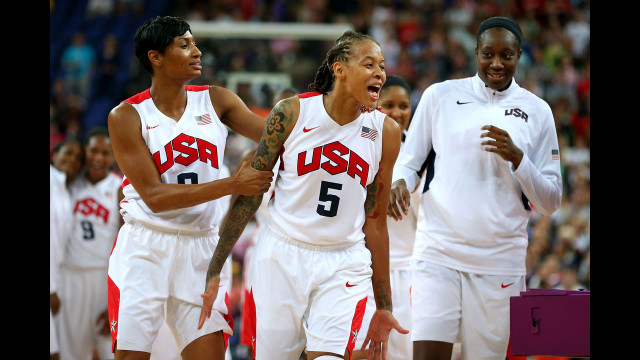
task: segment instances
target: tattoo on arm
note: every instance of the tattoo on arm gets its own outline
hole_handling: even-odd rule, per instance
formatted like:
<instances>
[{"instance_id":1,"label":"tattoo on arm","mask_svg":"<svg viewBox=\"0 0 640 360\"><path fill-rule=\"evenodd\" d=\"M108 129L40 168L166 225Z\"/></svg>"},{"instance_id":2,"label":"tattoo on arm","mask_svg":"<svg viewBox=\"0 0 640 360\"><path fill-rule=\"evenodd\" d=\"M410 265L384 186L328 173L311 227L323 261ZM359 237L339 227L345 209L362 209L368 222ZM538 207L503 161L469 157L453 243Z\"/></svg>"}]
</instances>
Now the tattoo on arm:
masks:
<instances>
[{"instance_id":1,"label":"tattoo on arm","mask_svg":"<svg viewBox=\"0 0 640 360\"><path fill-rule=\"evenodd\" d=\"M379 171L374 180L367 188L367 195L365 201L365 216L368 218L374 219L378 218L381 214L382 210L379 204L381 197L382 192L384 185L380 181L380 177L377 175L380 173ZM386 215L386 211L384 214Z\"/></svg>"},{"instance_id":2,"label":"tattoo on arm","mask_svg":"<svg viewBox=\"0 0 640 360\"><path fill-rule=\"evenodd\" d=\"M229 210L229 214L221 232L219 241L209 265L207 273L207 283L210 278L219 274L232 249L248 223L254 215L260 205L263 195L244 196L239 195ZM293 111L289 101L280 101L273 109L269 115L261 138L250 165L256 170L271 170L276 162L285 139L285 131L291 124L293 117Z\"/></svg>"},{"instance_id":3,"label":"tattoo on arm","mask_svg":"<svg viewBox=\"0 0 640 360\"><path fill-rule=\"evenodd\" d=\"M259 143L251 165L255 170L262 170L271 169L277 160L279 154L285 139L284 137L286 130L291 124L293 117L293 111L289 101L281 101L274 107L269 115L264 129L262 138Z\"/></svg>"},{"instance_id":4,"label":"tattoo on arm","mask_svg":"<svg viewBox=\"0 0 640 360\"><path fill-rule=\"evenodd\" d=\"M248 223L260 205L262 199L262 195L244 196L239 194L229 211L229 215L221 233L219 241L209 264L206 278L207 282L210 278L220 274L221 270L233 247Z\"/></svg>"},{"instance_id":5,"label":"tattoo on arm","mask_svg":"<svg viewBox=\"0 0 640 360\"><path fill-rule=\"evenodd\" d=\"M391 290L389 281L381 279L374 281L373 285L374 291L374 295L377 309L382 309L392 311Z\"/></svg>"}]
</instances>

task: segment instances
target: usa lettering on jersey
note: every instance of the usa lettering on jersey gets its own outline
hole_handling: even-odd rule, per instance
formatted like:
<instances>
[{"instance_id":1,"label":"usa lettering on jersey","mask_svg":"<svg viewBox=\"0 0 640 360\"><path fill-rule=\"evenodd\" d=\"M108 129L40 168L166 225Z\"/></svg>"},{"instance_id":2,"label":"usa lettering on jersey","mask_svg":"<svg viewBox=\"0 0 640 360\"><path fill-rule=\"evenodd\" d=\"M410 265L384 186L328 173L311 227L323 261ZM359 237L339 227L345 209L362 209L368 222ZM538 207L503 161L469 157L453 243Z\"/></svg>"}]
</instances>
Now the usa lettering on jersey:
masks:
<instances>
[{"instance_id":1,"label":"usa lettering on jersey","mask_svg":"<svg viewBox=\"0 0 640 360\"><path fill-rule=\"evenodd\" d=\"M105 224L108 222L109 214L109 210L103 206L94 199L89 197L76 202L74 210L74 214L79 212L83 215L87 217L93 215L103 220Z\"/></svg>"},{"instance_id":2,"label":"usa lettering on jersey","mask_svg":"<svg viewBox=\"0 0 640 360\"><path fill-rule=\"evenodd\" d=\"M194 161L199 160L205 163L210 160L210 166L219 170L217 146L205 140L181 133L171 141L164 145L164 157L166 160L162 163L161 158L160 151L153 153L153 158L161 175L172 167L176 163L187 166L193 163ZM196 147L190 147L196 142ZM174 151L178 153L174 157Z\"/></svg>"},{"instance_id":3,"label":"usa lettering on jersey","mask_svg":"<svg viewBox=\"0 0 640 360\"><path fill-rule=\"evenodd\" d=\"M338 141L313 148L311 163L306 164L307 155L307 151L300 152L297 157L298 161L297 168L298 172L298 176L302 176L306 174L321 168L332 175L336 175L346 171L349 176L355 179L356 174L360 179L360 183L363 188L366 188L368 177L369 164L356 153ZM348 154L348 161L342 157ZM322 162L323 158L329 159L326 161Z\"/></svg>"},{"instance_id":4,"label":"usa lettering on jersey","mask_svg":"<svg viewBox=\"0 0 640 360\"><path fill-rule=\"evenodd\" d=\"M513 109L509 109L505 110L505 116L509 116L511 115L516 117L520 117L526 122L528 122L528 115L522 110L518 108L511 108Z\"/></svg>"}]
</instances>

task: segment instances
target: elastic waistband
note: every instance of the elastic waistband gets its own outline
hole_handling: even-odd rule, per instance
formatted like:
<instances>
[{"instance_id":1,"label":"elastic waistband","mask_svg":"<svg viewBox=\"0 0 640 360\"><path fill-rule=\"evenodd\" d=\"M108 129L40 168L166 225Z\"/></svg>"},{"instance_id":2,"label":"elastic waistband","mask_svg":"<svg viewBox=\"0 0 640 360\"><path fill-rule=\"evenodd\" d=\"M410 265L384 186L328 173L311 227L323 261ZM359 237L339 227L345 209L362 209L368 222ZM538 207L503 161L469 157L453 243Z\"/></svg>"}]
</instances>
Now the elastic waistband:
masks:
<instances>
[{"instance_id":1,"label":"elastic waistband","mask_svg":"<svg viewBox=\"0 0 640 360\"><path fill-rule=\"evenodd\" d=\"M273 236L278 239L286 243L305 249L315 251L339 251L344 250L350 248L359 243L351 243L332 245L325 245L313 244L301 241L290 236L278 225L273 220L272 218L269 218L264 229L270 231Z\"/></svg>"},{"instance_id":2,"label":"elastic waistband","mask_svg":"<svg viewBox=\"0 0 640 360\"><path fill-rule=\"evenodd\" d=\"M170 234L179 235L198 236L217 235L219 230L217 226L214 226L210 229L200 230L178 229L162 227L162 226L156 224L152 224L135 219L130 216L125 216L124 221L132 225L136 225L140 226L156 231Z\"/></svg>"}]
</instances>

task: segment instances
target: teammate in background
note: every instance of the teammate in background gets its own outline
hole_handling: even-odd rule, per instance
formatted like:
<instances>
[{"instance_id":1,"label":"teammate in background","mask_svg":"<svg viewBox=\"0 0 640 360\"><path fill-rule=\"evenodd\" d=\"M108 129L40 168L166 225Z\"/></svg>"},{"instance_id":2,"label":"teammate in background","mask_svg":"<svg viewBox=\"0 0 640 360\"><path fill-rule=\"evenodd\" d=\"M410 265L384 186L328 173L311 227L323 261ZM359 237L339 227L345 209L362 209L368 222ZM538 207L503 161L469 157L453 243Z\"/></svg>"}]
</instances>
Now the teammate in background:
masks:
<instances>
[{"instance_id":1,"label":"teammate in background","mask_svg":"<svg viewBox=\"0 0 640 360\"><path fill-rule=\"evenodd\" d=\"M373 286L377 306L364 344L371 342L370 355L375 358L385 353L389 332L393 329L407 333L393 317L389 276L389 260L386 216L392 168L400 146L401 131L396 122L375 109L380 89L385 82L384 59L378 43L369 36L348 30L335 43L320 66L309 92L280 101L271 112L252 162L253 169L271 170L280 157L280 164L273 197L269 204L270 219L262 229L253 255L254 269L252 278L256 312L256 359L297 360L304 349L309 360L349 359L361 324L369 287ZM210 316L213 299L217 296L221 269L243 229L261 204L262 195L236 197L208 270L199 327Z\"/></svg>"},{"instance_id":2,"label":"teammate in background","mask_svg":"<svg viewBox=\"0 0 640 360\"><path fill-rule=\"evenodd\" d=\"M59 142L52 150L52 164L50 164L50 360L60 360L60 348L54 316L58 316L61 303L58 293L59 289L60 266L63 260L65 245L71 231L72 215L72 204L67 185L67 179L73 179L81 169L83 158L82 146L76 140L68 141Z\"/></svg>"},{"instance_id":3,"label":"teammate in background","mask_svg":"<svg viewBox=\"0 0 640 360\"><path fill-rule=\"evenodd\" d=\"M185 84L201 75L201 53L196 44L188 23L177 17L166 16L151 19L138 28L135 38L135 53L141 64L151 75L151 87L119 104L109 113L108 124L116 160L124 175L123 187L124 199L120 204L125 224L121 227L109 261L108 277L109 295L109 317L116 360L149 359L152 345L165 318L174 336L184 360L223 359L228 337L232 333L231 320L225 298L231 284L231 266L224 267L219 295L215 300L215 314L198 330L196 325L201 309L201 283L218 240L218 224L223 214L219 198L232 194L256 195L266 192L272 179L272 172L255 170L246 165L230 177L222 178L220 173L228 131L225 126L257 142L260 138L265 120L249 110L238 96L219 86L191 86Z\"/></svg>"},{"instance_id":4,"label":"teammate in background","mask_svg":"<svg viewBox=\"0 0 640 360\"><path fill-rule=\"evenodd\" d=\"M410 294L411 277L410 260L412 254L418 215L418 207L413 206L403 219L387 218L387 226L389 234L389 255L390 281L392 293L393 313L395 318L408 330L411 321ZM383 112L396 121L403 132L402 136L403 142L411 119L412 111L410 95L411 91L406 81L398 76L389 76L381 89L378 104ZM412 345L410 336L395 332L390 332L387 353L387 360L404 360L412 358ZM360 333L367 333L372 314L375 310L375 302L372 291L370 291ZM421 188L418 184L411 194L412 201L418 204L421 194ZM366 359L367 351L354 350L353 360ZM354 349L361 349L364 337L358 337ZM421 176L421 184L424 180L424 176Z\"/></svg>"},{"instance_id":5,"label":"teammate in background","mask_svg":"<svg viewBox=\"0 0 640 360\"><path fill-rule=\"evenodd\" d=\"M405 217L411 204L408 189L414 189L419 180L418 171L427 163L427 181L420 205L420 219L417 230L412 261L412 308L421 310L412 312L413 359L451 359L453 344L460 340L463 359L506 359L509 336L509 299L525 290L525 258L528 240L526 227L531 213L530 203L542 214L549 215L560 206L562 191L558 144L552 111L546 102L518 85L513 77L521 55L522 32L516 22L506 18L494 17L483 21L479 26L476 46L477 74L472 77L434 84L425 90L417 107L405 142L394 170L390 211L394 217Z\"/></svg>"},{"instance_id":6,"label":"teammate in background","mask_svg":"<svg viewBox=\"0 0 640 360\"><path fill-rule=\"evenodd\" d=\"M252 231L248 238L249 243L244 253L242 274L243 278L242 286L241 307L241 324L240 343L250 348L251 353L250 357L255 359L255 333L256 329L255 306L253 297L251 277L253 266L252 257L260 228L265 225L268 218L269 218L268 203L273 193L275 182L272 182L270 188L263 196L261 204L254 215L255 227L251 229L245 227L244 231ZM298 89L291 87L286 87L279 90L274 96L271 106L274 107L279 101L296 95L300 93ZM243 161L251 161L255 153L255 149L247 152L243 157ZM276 163L273 169L275 178L277 175L277 170L280 163Z\"/></svg>"},{"instance_id":7,"label":"teammate in background","mask_svg":"<svg viewBox=\"0 0 640 360\"><path fill-rule=\"evenodd\" d=\"M68 187L71 182L72 182L82 169L84 160L84 154L82 146L79 141L66 139L62 141L55 146L52 150L51 163L55 169L64 173L65 175L65 185Z\"/></svg>"},{"instance_id":8,"label":"teammate in background","mask_svg":"<svg viewBox=\"0 0 640 360\"><path fill-rule=\"evenodd\" d=\"M113 358L110 349L110 326L107 311L107 290L106 281L109 255L118 231L122 223L122 218L119 213L119 202L122 198L121 184L123 179L111 170L115 161L107 128L98 127L91 130L86 135L84 144L85 162L84 169L72 182L69 189L73 206L72 211L73 216L71 233L65 247L64 260L61 268L60 295L62 302L57 322L61 359L91 359L95 345L100 359Z\"/></svg>"}]
</instances>

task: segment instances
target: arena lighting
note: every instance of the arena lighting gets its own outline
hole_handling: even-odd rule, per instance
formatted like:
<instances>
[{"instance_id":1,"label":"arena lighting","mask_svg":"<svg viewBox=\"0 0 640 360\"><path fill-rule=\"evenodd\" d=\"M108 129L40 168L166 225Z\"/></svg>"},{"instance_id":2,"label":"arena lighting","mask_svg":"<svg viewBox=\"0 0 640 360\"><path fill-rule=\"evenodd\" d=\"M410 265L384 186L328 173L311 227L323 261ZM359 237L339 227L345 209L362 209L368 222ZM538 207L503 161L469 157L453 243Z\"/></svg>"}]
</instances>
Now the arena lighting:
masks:
<instances>
[{"instance_id":1,"label":"arena lighting","mask_svg":"<svg viewBox=\"0 0 640 360\"><path fill-rule=\"evenodd\" d=\"M189 21L192 33L195 37L214 38L220 38L271 39L288 39L311 40L329 40L333 41L343 34L346 30L354 30L354 26L350 24L326 24L304 23L263 22L195 21Z\"/></svg>"}]
</instances>

